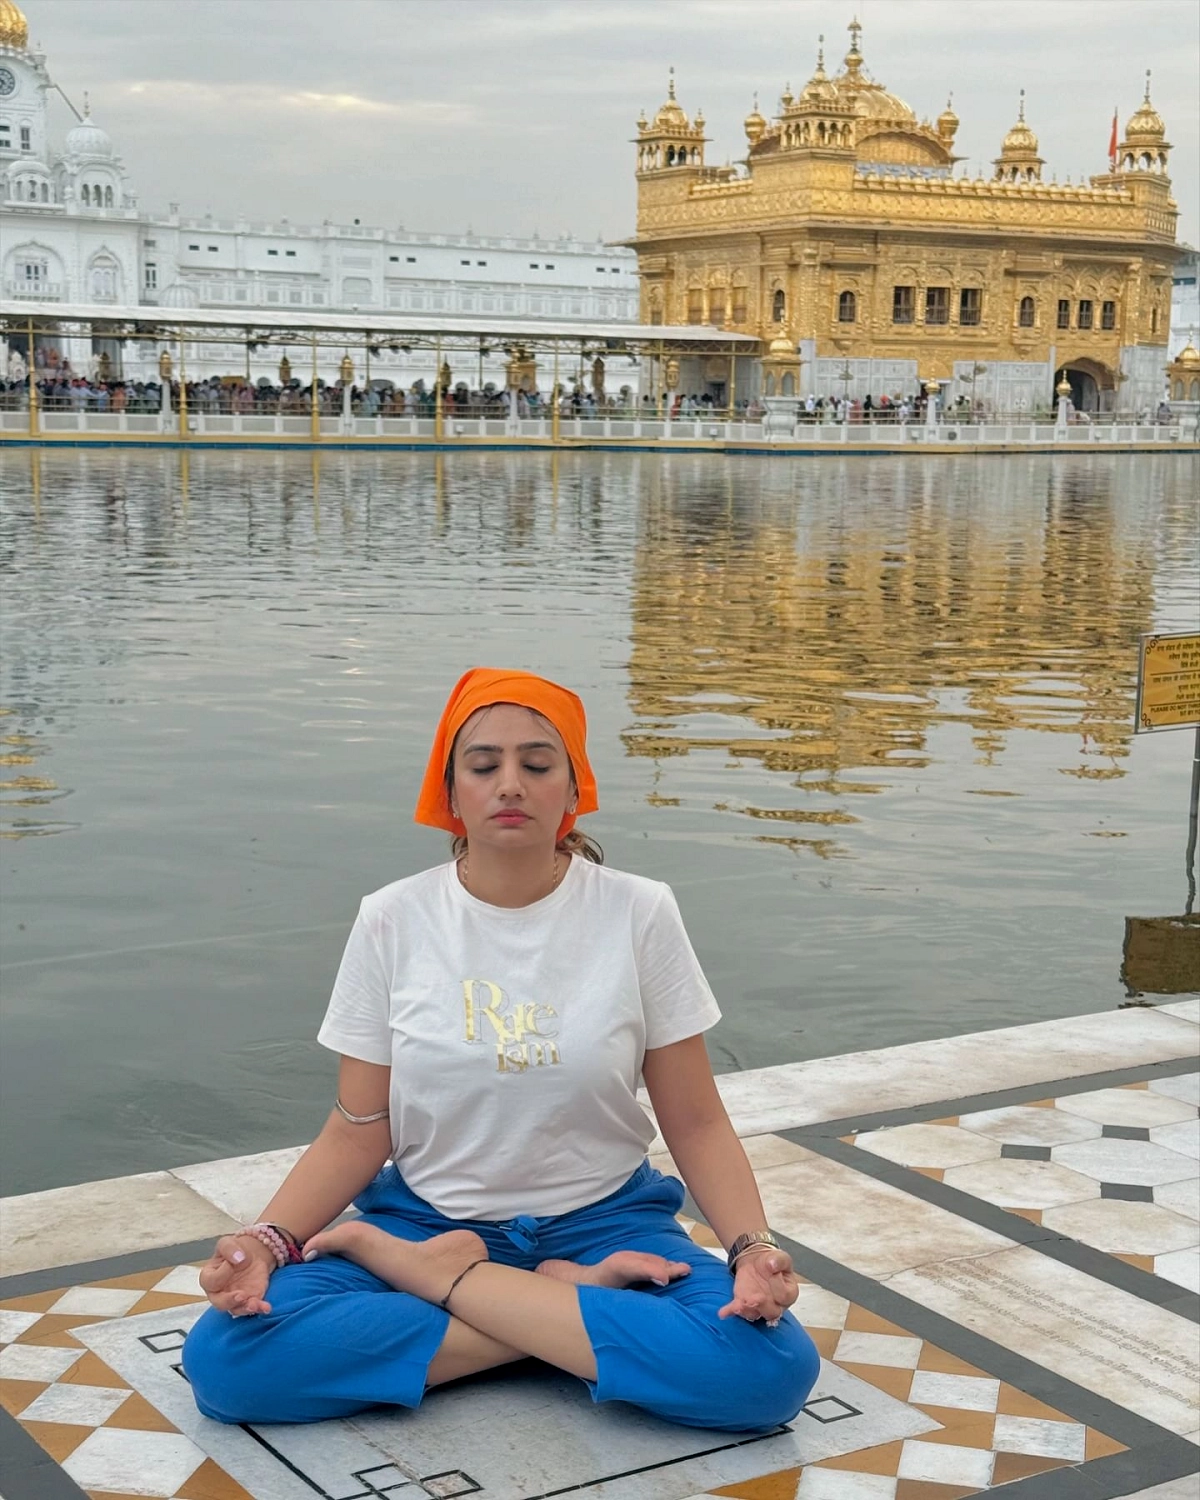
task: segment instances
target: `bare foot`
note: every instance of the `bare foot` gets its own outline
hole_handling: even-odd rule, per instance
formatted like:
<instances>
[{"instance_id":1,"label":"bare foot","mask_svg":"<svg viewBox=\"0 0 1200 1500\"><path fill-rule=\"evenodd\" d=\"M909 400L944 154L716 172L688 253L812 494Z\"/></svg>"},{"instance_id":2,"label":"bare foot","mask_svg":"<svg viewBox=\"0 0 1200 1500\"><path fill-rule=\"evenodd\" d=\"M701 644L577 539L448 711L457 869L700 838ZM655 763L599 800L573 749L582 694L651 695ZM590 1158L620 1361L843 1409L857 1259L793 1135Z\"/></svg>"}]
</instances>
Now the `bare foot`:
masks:
<instances>
[{"instance_id":1,"label":"bare foot","mask_svg":"<svg viewBox=\"0 0 1200 1500\"><path fill-rule=\"evenodd\" d=\"M690 1274L690 1267L687 1263L673 1262L654 1254L629 1250L618 1252L591 1266L564 1260L546 1260L537 1267L537 1273L568 1282L617 1288L625 1288L638 1283L651 1282L661 1287Z\"/></svg>"},{"instance_id":2,"label":"bare foot","mask_svg":"<svg viewBox=\"0 0 1200 1500\"><path fill-rule=\"evenodd\" d=\"M409 1292L435 1304L445 1296L455 1278L474 1262L488 1259L488 1252L481 1237L469 1230L454 1230L422 1242L413 1242L398 1238L375 1226L352 1221L314 1235L305 1244L305 1261L326 1255L338 1255L363 1267L397 1290Z\"/></svg>"}]
</instances>

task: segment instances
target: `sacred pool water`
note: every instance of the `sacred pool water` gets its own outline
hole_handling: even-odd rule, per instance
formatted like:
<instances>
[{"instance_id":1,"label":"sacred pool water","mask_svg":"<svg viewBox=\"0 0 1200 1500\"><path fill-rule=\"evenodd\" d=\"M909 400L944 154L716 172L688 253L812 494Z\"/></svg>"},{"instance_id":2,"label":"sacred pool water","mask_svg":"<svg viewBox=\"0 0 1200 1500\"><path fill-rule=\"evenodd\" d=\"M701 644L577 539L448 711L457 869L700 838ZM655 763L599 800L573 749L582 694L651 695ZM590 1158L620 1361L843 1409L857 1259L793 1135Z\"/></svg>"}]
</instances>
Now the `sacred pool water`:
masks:
<instances>
[{"instance_id":1,"label":"sacred pool water","mask_svg":"<svg viewBox=\"0 0 1200 1500\"><path fill-rule=\"evenodd\" d=\"M1196 625L1198 463L1184 456L742 459L706 455L166 453L62 450L0 454L0 545L3 549L2 792L3 1125L11 1193L301 1142L317 1129L332 1102L333 1063L313 1041L344 938L362 893L446 856L445 840L409 820L434 720L450 684L471 663L533 667L578 689L588 706L603 809L589 821L612 863L671 882L726 1015L709 1040L719 1070L740 1069L1117 1006L1125 917L1182 913L1190 735L1132 736L1138 634Z\"/></svg>"}]
</instances>

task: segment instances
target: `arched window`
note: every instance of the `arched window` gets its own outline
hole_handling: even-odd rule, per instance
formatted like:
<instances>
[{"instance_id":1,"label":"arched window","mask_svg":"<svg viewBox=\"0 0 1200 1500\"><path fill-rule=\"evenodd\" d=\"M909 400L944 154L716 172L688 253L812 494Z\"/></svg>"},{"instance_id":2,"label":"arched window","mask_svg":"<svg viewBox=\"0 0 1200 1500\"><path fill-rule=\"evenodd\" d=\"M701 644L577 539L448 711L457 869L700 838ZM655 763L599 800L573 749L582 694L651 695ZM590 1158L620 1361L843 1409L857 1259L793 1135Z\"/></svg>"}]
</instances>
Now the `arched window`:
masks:
<instances>
[{"instance_id":1,"label":"arched window","mask_svg":"<svg viewBox=\"0 0 1200 1500\"><path fill-rule=\"evenodd\" d=\"M824 145L826 138L826 128L824 122L819 122L816 133L818 145Z\"/></svg>"},{"instance_id":2,"label":"arched window","mask_svg":"<svg viewBox=\"0 0 1200 1500\"><path fill-rule=\"evenodd\" d=\"M704 322L704 308L703 289L695 287L687 289L687 315L686 320L688 324L700 324Z\"/></svg>"},{"instance_id":3,"label":"arched window","mask_svg":"<svg viewBox=\"0 0 1200 1500\"><path fill-rule=\"evenodd\" d=\"M856 320L856 297L854 291L844 290L839 294L838 305L838 322L845 324L853 324Z\"/></svg>"},{"instance_id":4,"label":"arched window","mask_svg":"<svg viewBox=\"0 0 1200 1500\"><path fill-rule=\"evenodd\" d=\"M667 155L667 165L670 166L675 164L676 156L674 145L668 148Z\"/></svg>"},{"instance_id":5,"label":"arched window","mask_svg":"<svg viewBox=\"0 0 1200 1500\"><path fill-rule=\"evenodd\" d=\"M109 208L114 206L113 190L111 186L105 187L104 202L104 207Z\"/></svg>"},{"instance_id":6,"label":"arched window","mask_svg":"<svg viewBox=\"0 0 1200 1500\"><path fill-rule=\"evenodd\" d=\"M49 186L47 183L43 182L41 186L41 201L47 204L50 200Z\"/></svg>"},{"instance_id":7,"label":"arched window","mask_svg":"<svg viewBox=\"0 0 1200 1500\"><path fill-rule=\"evenodd\" d=\"M1139 160L1139 166L1144 170L1150 170L1152 163L1151 155L1147 152L1143 152Z\"/></svg>"},{"instance_id":8,"label":"arched window","mask_svg":"<svg viewBox=\"0 0 1200 1500\"><path fill-rule=\"evenodd\" d=\"M1032 296L1027 295L1021 298L1019 305L1019 326L1025 328L1031 328L1035 326L1035 302Z\"/></svg>"},{"instance_id":9,"label":"arched window","mask_svg":"<svg viewBox=\"0 0 1200 1500\"><path fill-rule=\"evenodd\" d=\"M1158 333L1159 315L1159 310L1156 308L1152 308L1150 318L1150 329L1152 335Z\"/></svg>"},{"instance_id":10,"label":"arched window","mask_svg":"<svg viewBox=\"0 0 1200 1500\"><path fill-rule=\"evenodd\" d=\"M783 375L781 385L781 394L784 396L791 396L795 394L795 381L793 372L788 372Z\"/></svg>"},{"instance_id":11,"label":"arched window","mask_svg":"<svg viewBox=\"0 0 1200 1500\"><path fill-rule=\"evenodd\" d=\"M777 323L781 323L785 320L786 308L786 300L784 291L780 288L775 290L772 300L772 320Z\"/></svg>"},{"instance_id":12,"label":"arched window","mask_svg":"<svg viewBox=\"0 0 1200 1500\"><path fill-rule=\"evenodd\" d=\"M774 377L771 372L767 372L765 376L764 387L764 394L770 396L774 396Z\"/></svg>"},{"instance_id":13,"label":"arched window","mask_svg":"<svg viewBox=\"0 0 1200 1500\"><path fill-rule=\"evenodd\" d=\"M1180 401L1184 399L1184 385L1182 380L1177 378L1173 384L1172 391L1172 399L1176 401Z\"/></svg>"},{"instance_id":14,"label":"arched window","mask_svg":"<svg viewBox=\"0 0 1200 1500\"><path fill-rule=\"evenodd\" d=\"M89 273L89 285L93 300L112 302L118 300L120 277L119 266L113 258L106 254L100 254L92 262Z\"/></svg>"},{"instance_id":15,"label":"arched window","mask_svg":"<svg viewBox=\"0 0 1200 1500\"><path fill-rule=\"evenodd\" d=\"M1200 379L1193 379L1190 385L1190 390L1189 399L1192 401L1200 401Z\"/></svg>"}]
</instances>

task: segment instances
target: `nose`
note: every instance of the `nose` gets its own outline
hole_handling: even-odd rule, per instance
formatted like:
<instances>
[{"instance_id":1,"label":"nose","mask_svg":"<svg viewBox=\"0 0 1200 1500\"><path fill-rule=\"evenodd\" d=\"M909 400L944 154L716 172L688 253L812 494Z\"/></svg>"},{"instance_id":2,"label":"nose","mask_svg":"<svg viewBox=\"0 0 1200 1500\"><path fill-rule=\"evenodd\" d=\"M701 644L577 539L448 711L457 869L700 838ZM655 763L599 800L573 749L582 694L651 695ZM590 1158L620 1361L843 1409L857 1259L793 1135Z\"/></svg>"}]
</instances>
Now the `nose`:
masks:
<instances>
[{"instance_id":1,"label":"nose","mask_svg":"<svg viewBox=\"0 0 1200 1500\"><path fill-rule=\"evenodd\" d=\"M497 795L506 801L522 799L524 792L523 784L520 772L520 756L511 757L503 756L501 763L500 772L497 782Z\"/></svg>"}]
</instances>

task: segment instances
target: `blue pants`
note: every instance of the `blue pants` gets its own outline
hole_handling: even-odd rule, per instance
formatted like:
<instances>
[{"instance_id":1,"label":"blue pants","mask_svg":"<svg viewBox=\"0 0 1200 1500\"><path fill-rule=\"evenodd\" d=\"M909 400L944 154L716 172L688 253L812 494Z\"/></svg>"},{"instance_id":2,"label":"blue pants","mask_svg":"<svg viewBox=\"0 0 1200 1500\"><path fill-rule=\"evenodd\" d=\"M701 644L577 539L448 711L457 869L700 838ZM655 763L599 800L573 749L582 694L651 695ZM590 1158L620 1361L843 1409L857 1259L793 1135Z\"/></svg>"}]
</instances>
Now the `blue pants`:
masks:
<instances>
[{"instance_id":1,"label":"blue pants","mask_svg":"<svg viewBox=\"0 0 1200 1500\"><path fill-rule=\"evenodd\" d=\"M645 1163L609 1198L557 1217L522 1216L503 1222L450 1220L410 1191L393 1166L386 1167L355 1203L367 1221L402 1239L420 1241L456 1228L470 1228L483 1237L492 1261L530 1271L550 1257L594 1264L619 1249L638 1249L690 1264L692 1274L663 1288L614 1289L583 1285L578 1288L582 1318L597 1361L597 1380L585 1382L595 1401L623 1401L683 1425L738 1431L763 1430L793 1419L807 1398L818 1373L819 1357L808 1335L789 1313L775 1329L735 1317L719 1320L716 1313L731 1297L731 1279L722 1261L691 1241L675 1217L683 1202L683 1185ZM340 1257L329 1257L275 1271L269 1287L270 1314L236 1318L210 1307L193 1327L183 1349L183 1364L201 1413L224 1422L297 1423L346 1416L380 1404L418 1407L425 1391L428 1367L445 1336L450 1314L408 1293L396 1291L371 1273Z\"/></svg>"}]
</instances>

